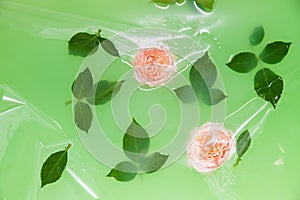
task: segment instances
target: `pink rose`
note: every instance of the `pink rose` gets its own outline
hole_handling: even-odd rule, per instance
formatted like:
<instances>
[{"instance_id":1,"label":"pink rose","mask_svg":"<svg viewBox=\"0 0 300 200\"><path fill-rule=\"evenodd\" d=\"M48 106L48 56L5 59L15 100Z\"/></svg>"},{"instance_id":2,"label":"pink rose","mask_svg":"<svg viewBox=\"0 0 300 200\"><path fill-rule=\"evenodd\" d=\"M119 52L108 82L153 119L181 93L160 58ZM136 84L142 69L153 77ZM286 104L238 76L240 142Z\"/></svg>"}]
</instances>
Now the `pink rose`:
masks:
<instances>
[{"instance_id":1,"label":"pink rose","mask_svg":"<svg viewBox=\"0 0 300 200\"><path fill-rule=\"evenodd\" d=\"M140 49L135 56L133 60L134 70L134 77L140 84L144 84L150 86L158 86L163 85L173 76L176 71L176 67L174 63L174 57L168 50L164 48L146 48L144 49Z\"/></svg>"},{"instance_id":2,"label":"pink rose","mask_svg":"<svg viewBox=\"0 0 300 200\"><path fill-rule=\"evenodd\" d=\"M203 125L199 128L194 131L192 140L188 147L187 152L189 163L199 172L203 173L212 171L218 168L222 165L232 156L236 149L235 148L236 140L232 136L232 131L225 129L222 124L218 123L210 123L210 122Z\"/></svg>"}]
</instances>

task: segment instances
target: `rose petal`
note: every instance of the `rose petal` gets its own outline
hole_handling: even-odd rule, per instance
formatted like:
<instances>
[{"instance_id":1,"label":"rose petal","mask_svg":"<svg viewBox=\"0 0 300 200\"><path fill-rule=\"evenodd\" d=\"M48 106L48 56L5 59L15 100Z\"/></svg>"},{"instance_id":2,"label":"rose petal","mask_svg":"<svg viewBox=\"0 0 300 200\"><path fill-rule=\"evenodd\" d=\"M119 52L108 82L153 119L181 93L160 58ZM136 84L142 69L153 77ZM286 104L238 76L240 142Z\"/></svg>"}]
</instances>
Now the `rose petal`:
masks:
<instances>
[{"instance_id":1,"label":"rose petal","mask_svg":"<svg viewBox=\"0 0 300 200\"><path fill-rule=\"evenodd\" d=\"M225 129L222 124L218 123L207 123L202 126L194 131L192 140L187 150L187 154L189 159L189 163L199 172L203 173L208 172L215 170L221 166L232 156L235 151L235 140L232 136L232 131Z\"/></svg>"},{"instance_id":2,"label":"rose petal","mask_svg":"<svg viewBox=\"0 0 300 200\"><path fill-rule=\"evenodd\" d=\"M163 85L170 80L176 71L176 67L173 60L174 56L166 49L152 48L147 48L145 49L140 49L132 62L134 66L134 76L137 81L141 84L152 86L158 86Z\"/></svg>"}]
</instances>

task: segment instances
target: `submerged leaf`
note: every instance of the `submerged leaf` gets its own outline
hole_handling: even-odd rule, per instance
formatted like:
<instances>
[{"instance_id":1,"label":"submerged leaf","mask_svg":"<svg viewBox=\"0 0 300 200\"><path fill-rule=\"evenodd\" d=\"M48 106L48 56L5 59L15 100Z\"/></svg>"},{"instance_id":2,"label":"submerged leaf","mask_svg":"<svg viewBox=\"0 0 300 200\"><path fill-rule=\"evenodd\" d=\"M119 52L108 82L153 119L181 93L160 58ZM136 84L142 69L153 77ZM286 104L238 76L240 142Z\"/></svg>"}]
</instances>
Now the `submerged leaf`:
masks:
<instances>
[{"instance_id":1,"label":"submerged leaf","mask_svg":"<svg viewBox=\"0 0 300 200\"><path fill-rule=\"evenodd\" d=\"M111 100L114 91L115 85L116 87L117 82L111 82L106 80L102 80L100 81L94 85L94 90L91 94L91 96L87 98L87 100L90 104L95 105L105 104L107 102Z\"/></svg>"},{"instance_id":2,"label":"submerged leaf","mask_svg":"<svg viewBox=\"0 0 300 200\"><path fill-rule=\"evenodd\" d=\"M198 70L193 66L192 67L189 74L190 78L191 85L194 91L198 98L202 99L204 98L208 98L209 94L209 88L206 83L204 79Z\"/></svg>"},{"instance_id":3,"label":"submerged leaf","mask_svg":"<svg viewBox=\"0 0 300 200\"><path fill-rule=\"evenodd\" d=\"M201 8L206 8L211 10L212 9L214 4L214 0L195 0L198 6L203 7Z\"/></svg>"},{"instance_id":4,"label":"submerged leaf","mask_svg":"<svg viewBox=\"0 0 300 200\"><path fill-rule=\"evenodd\" d=\"M273 105L274 109L276 108L277 103L279 100L281 96L283 89L283 81L281 77L273 72L269 69L267 68L263 68L256 73L254 80L254 88L257 94L261 97L268 101Z\"/></svg>"},{"instance_id":5,"label":"submerged leaf","mask_svg":"<svg viewBox=\"0 0 300 200\"><path fill-rule=\"evenodd\" d=\"M81 102L77 102L74 107L74 120L77 127L82 130L88 133L89 129L90 129L93 118L92 111L89 105L85 103Z\"/></svg>"},{"instance_id":6,"label":"submerged leaf","mask_svg":"<svg viewBox=\"0 0 300 200\"><path fill-rule=\"evenodd\" d=\"M106 38L101 37L100 39L100 43L103 49L108 53L113 56L118 57L120 56L118 51L112 41Z\"/></svg>"},{"instance_id":7,"label":"submerged leaf","mask_svg":"<svg viewBox=\"0 0 300 200\"><path fill-rule=\"evenodd\" d=\"M136 162L140 162L141 158L148 152L150 143L150 139L145 129L133 119L132 123L131 124L128 128L123 138L123 150L124 150L127 157Z\"/></svg>"},{"instance_id":8,"label":"submerged leaf","mask_svg":"<svg viewBox=\"0 0 300 200\"><path fill-rule=\"evenodd\" d=\"M65 150L61 151L51 154L43 164L41 171L40 178L41 176L41 187L45 186L46 185L57 181L61 176L67 164L68 156L68 151L71 146L71 144L69 144L66 148Z\"/></svg>"},{"instance_id":9,"label":"submerged leaf","mask_svg":"<svg viewBox=\"0 0 300 200\"><path fill-rule=\"evenodd\" d=\"M74 80L72 87L72 92L75 97L80 100L85 97L89 96L91 92L93 83L93 80L92 75L89 69L90 68L86 68L83 72L79 73L78 77Z\"/></svg>"},{"instance_id":10,"label":"submerged leaf","mask_svg":"<svg viewBox=\"0 0 300 200\"><path fill-rule=\"evenodd\" d=\"M197 99L195 98L195 94L192 87L187 85L185 86L183 86L176 89L174 91L179 99L184 103L192 103L196 101Z\"/></svg>"},{"instance_id":11,"label":"submerged leaf","mask_svg":"<svg viewBox=\"0 0 300 200\"><path fill-rule=\"evenodd\" d=\"M199 99L200 99L207 105L214 105L218 103L223 100L226 96L224 94L221 90L215 88L211 88L215 82L217 78L217 70L215 65L211 60L209 57L207 51L204 56L196 61L193 65L191 69L189 74L192 87L192 88Z\"/></svg>"},{"instance_id":12,"label":"submerged leaf","mask_svg":"<svg viewBox=\"0 0 300 200\"><path fill-rule=\"evenodd\" d=\"M226 97L223 92L218 89L212 88L211 88L215 82L217 78L217 70L215 64L213 63L208 55L207 51L204 56L196 61L193 65L191 69L189 74L190 78L190 81L193 89L198 98L200 98L205 104L210 105L214 105L218 103Z\"/></svg>"},{"instance_id":13,"label":"submerged leaf","mask_svg":"<svg viewBox=\"0 0 300 200\"><path fill-rule=\"evenodd\" d=\"M236 72L245 73L249 72L256 67L258 63L258 59L257 59L256 55L250 52L241 52L233 57L226 65Z\"/></svg>"},{"instance_id":14,"label":"submerged leaf","mask_svg":"<svg viewBox=\"0 0 300 200\"><path fill-rule=\"evenodd\" d=\"M132 180L136 177L137 173L137 169L138 170L135 164L131 162L127 161L123 161L116 165L107 175L107 177L113 177L118 181L123 182L127 182Z\"/></svg>"},{"instance_id":15,"label":"submerged leaf","mask_svg":"<svg viewBox=\"0 0 300 200\"><path fill-rule=\"evenodd\" d=\"M259 27L255 27L249 38L249 41L252 46L255 46L261 43L263 39L265 34L264 29L262 26L257 26Z\"/></svg>"},{"instance_id":16,"label":"submerged leaf","mask_svg":"<svg viewBox=\"0 0 300 200\"><path fill-rule=\"evenodd\" d=\"M290 42L274 41L276 42L269 43L263 50L259 56L260 59L264 62L270 64L274 64L278 63L287 55L291 42Z\"/></svg>"},{"instance_id":17,"label":"submerged leaf","mask_svg":"<svg viewBox=\"0 0 300 200\"><path fill-rule=\"evenodd\" d=\"M140 169L146 173L152 173L158 170L163 166L167 159L168 159L169 155L164 155L158 152L155 152L143 158L143 159L140 165Z\"/></svg>"},{"instance_id":18,"label":"submerged leaf","mask_svg":"<svg viewBox=\"0 0 300 200\"><path fill-rule=\"evenodd\" d=\"M223 100L227 97L222 91L218 89L213 88L209 90L209 94L207 96L203 96L202 98L203 102L207 105L215 105L222 101Z\"/></svg>"},{"instance_id":19,"label":"submerged leaf","mask_svg":"<svg viewBox=\"0 0 300 200\"><path fill-rule=\"evenodd\" d=\"M238 157L240 157L241 158L248 149L251 143L251 138L250 134L248 130L245 130L245 131L241 133L237 140L237 151Z\"/></svg>"},{"instance_id":20,"label":"submerged leaf","mask_svg":"<svg viewBox=\"0 0 300 200\"><path fill-rule=\"evenodd\" d=\"M98 33L94 34L91 34L83 32L79 32L72 36L68 43L69 54L77 56L80 56L85 57L93 53L97 50L98 47L100 42L100 38Z\"/></svg>"},{"instance_id":21,"label":"submerged leaf","mask_svg":"<svg viewBox=\"0 0 300 200\"><path fill-rule=\"evenodd\" d=\"M120 81L116 84L112 95L114 96L115 95L119 92L121 88L125 81L126 80L122 80Z\"/></svg>"},{"instance_id":22,"label":"submerged leaf","mask_svg":"<svg viewBox=\"0 0 300 200\"><path fill-rule=\"evenodd\" d=\"M236 166L237 166L241 160L241 158L245 153L248 149L251 143L251 138L250 134L248 130L245 130L245 131L241 133L237 140L236 149L238 156L238 158L235 164L233 165Z\"/></svg>"},{"instance_id":23,"label":"submerged leaf","mask_svg":"<svg viewBox=\"0 0 300 200\"><path fill-rule=\"evenodd\" d=\"M205 84L209 87L211 87L215 82L217 78L217 69L215 65L210 58L208 54L208 52L206 52L205 55L200 58L193 64L193 68L195 68L202 77L203 80L204 78ZM190 76L191 78L191 75L195 75L194 74L190 74Z\"/></svg>"},{"instance_id":24,"label":"submerged leaf","mask_svg":"<svg viewBox=\"0 0 300 200\"><path fill-rule=\"evenodd\" d=\"M166 5L172 5L176 3L181 3L184 1L182 0L151 0L150 2L156 3L160 3Z\"/></svg>"}]
</instances>

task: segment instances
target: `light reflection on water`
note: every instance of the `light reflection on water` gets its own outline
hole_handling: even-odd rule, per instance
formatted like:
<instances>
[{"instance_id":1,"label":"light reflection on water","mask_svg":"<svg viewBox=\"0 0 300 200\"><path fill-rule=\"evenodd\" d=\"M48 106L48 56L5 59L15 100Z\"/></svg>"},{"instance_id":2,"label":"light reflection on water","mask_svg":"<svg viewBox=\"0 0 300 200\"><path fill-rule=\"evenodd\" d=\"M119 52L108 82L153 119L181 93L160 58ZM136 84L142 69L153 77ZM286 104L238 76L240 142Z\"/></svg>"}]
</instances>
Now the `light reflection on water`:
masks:
<instances>
[{"instance_id":1,"label":"light reflection on water","mask_svg":"<svg viewBox=\"0 0 300 200\"><path fill-rule=\"evenodd\" d=\"M154 2L155 7L160 8L158 9L163 9L164 10L169 8L170 6L170 4L155 3ZM181 6L185 4L186 2L186 0L185 0L181 2L178 2L174 3L178 6Z\"/></svg>"},{"instance_id":2,"label":"light reflection on water","mask_svg":"<svg viewBox=\"0 0 300 200\"><path fill-rule=\"evenodd\" d=\"M156 3L154 4L157 8L162 9L167 9L171 6L169 4L163 5L161 5Z\"/></svg>"}]
</instances>

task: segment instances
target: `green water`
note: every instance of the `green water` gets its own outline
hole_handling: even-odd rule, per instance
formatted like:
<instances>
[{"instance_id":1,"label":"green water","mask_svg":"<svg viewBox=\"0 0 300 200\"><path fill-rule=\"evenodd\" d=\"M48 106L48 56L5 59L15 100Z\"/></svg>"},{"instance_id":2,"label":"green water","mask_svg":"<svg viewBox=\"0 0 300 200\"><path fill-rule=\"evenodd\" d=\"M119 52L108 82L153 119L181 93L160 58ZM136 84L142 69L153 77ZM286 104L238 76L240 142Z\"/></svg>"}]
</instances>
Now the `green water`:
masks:
<instances>
[{"instance_id":1,"label":"green water","mask_svg":"<svg viewBox=\"0 0 300 200\"><path fill-rule=\"evenodd\" d=\"M114 1L95 0L77 1L19 1L0 2L0 15L4 15L0 22L1 38L0 83L7 85L32 105L58 122L62 129L55 130L31 121L25 121L20 127L12 117L12 125L19 127L10 135L9 144L0 163L0 199L12 200L35 199L41 200L60 199L102 199L115 200L128 199L135 200L172 199L176 200L187 199L233 199L250 200L254 199L295 200L300 199L299 144L300 139L299 128L300 120L298 116L300 110L298 100L300 96L298 90L300 72L298 58L300 51L300 34L299 17L300 2L296 0L268 0L240 1L236 0L216 1L215 12L200 19L208 24L207 28L220 44L211 49L211 56L216 64L223 80L227 96L226 113L230 114L256 95L253 86L254 70L248 74L239 74L232 71L225 65L232 54L249 50L248 37L254 27L261 24L265 29L264 43L279 40L292 43L289 53L281 63L270 67L284 78L284 92L276 110L271 112L254 138L250 149L245 155L240 165L228 173L222 173L225 177L210 176L200 174L187 165L185 155L171 165L153 174L139 176L129 183L120 183L111 178L105 177L110 169L99 162L83 147L73 122L72 106L63 104L72 98L70 87L84 59L68 55L66 35L59 35L60 39L51 39L38 35L39 31L49 26L63 28L63 26L76 31L79 27L98 26L97 24L67 20L50 14L49 10L86 17L92 20L116 23L125 23L131 26L145 26L153 20L171 15L201 15L190 1L182 6L172 6L165 10L157 8L146 0ZM58 182L40 189L39 173L42 164L48 155L65 147L68 142L73 144L69 156L69 168ZM130 108L130 112L144 124L150 123L150 117L142 115L155 100L155 96L163 95L158 92L149 93L146 103L142 102L142 95L137 92L134 98L138 99L136 105L142 109ZM15 4L7 4L7 2L47 9L38 14L32 14L33 18L18 18L18 10L12 19L7 17L7 9L15 8ZM104 117L109 107L105 104L103 113L97 111L99 119L103 119L104 129L121 132L111 120L111 116ZM173 112L171 120L177 121L176 115L178 102L166 106L166 112ZM169 140L171 135L156 137L154 143L159 147ZM115 145L120 145L120 137L108 135ZM172 93L166 92L162 102L174 97ZM164 133L176 129L176 125L163 128ZM81 179L94 192L90 192L79 183ZM219 191L217 183L223 183L224 192ZM264 45L256 47L256 52L260 52ZM282 159L283 164L275 165L278 159ZM73 173L79 178L76 183ZM227 176L234 181L225 181ZM6 134L6 130L2 127L1 131ZM200 119L205 121L207 115ZM112 76L107 72L107 78ZM15 118L22 118L16 114Z\"/></svg>"}]
</instances>

